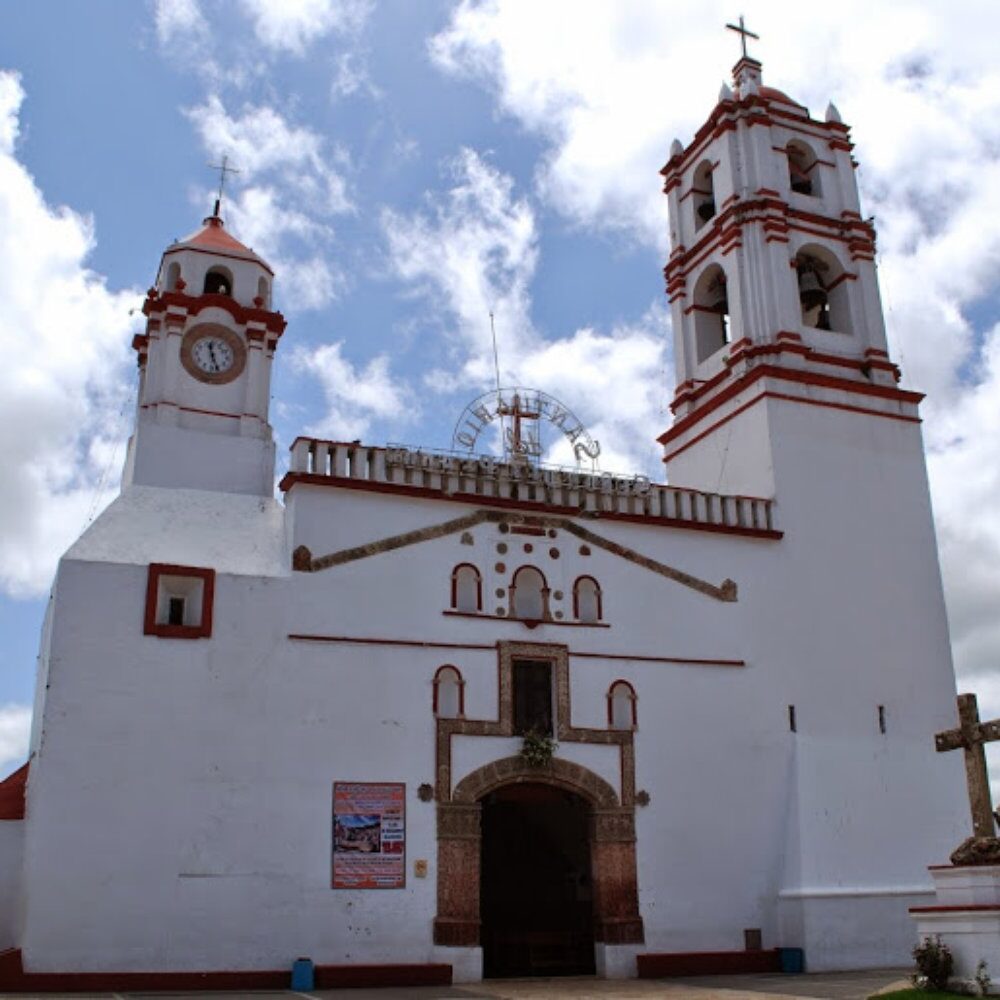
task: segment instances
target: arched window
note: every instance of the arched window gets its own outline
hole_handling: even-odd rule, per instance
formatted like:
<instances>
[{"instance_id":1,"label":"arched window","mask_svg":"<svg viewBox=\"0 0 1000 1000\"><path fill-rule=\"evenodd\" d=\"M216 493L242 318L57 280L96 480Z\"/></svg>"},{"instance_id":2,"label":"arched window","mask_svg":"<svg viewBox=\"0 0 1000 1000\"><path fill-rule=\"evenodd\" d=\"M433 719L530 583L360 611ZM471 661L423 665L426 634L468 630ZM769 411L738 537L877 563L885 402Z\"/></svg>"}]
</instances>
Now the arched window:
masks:
<instances>
[{"instance_id":1,"label":"arched window","mask_svg":"<svg viewBox=\"0 0 1000 1000\"><path fill-rule=\"evenodd\" d=\"M231 273L226 268L219 266L214 266L206 273L203 290L205 294L216 294L231 295L233 285Z\"/></svg>"},{"instance_id":2,"label":"arched window","mask_svg":"<svg viewBox=\"0 0 1000 1000\"><path fill-rule=\"evenodd\" d=\"M451 579L451 606L454 610L472 613L482 611L482 587L480 573L475 566L465 563L457 566L453 569Z\"/></svg>"},{"instance_id":3,"label":"arched window","mask_svg":"<svg viewBox=\"0 0 1000 1000\"><path fill-rule=\"evenodd\" d=\"M693 176L692 191L692 201L694 209L696 230L700 228L717 213L713 177L713 164L706 159L697 167Z\"/></svg>"},{"instance_id":4,"label":"arched window","mask_svg":"<svg viewBox=\"0 0 1000 1000\"><path fill-rule=\"evenodd\" d=\"M696 357L698 364L710 357L730 342L729 307L725 272L720 265L712 265L703 272L695 286L693 301Z\"/></svg>"},{"instance_id":5,"label":"arched window","mask_svg":"<svg viewBox=\"0 0 1000 1000\"><path fill-rule=\"evenodd\" d=\"M260 301L258 304L260 308L269 308L269 285L267 281L264 277L260 277L258 281L257 297Z\"/></svg>"},{"instance_id":6,"label":"arched window","mask_svg":"<svg viewBox=\"0 0 1000 1000\"><path fill-rule=\"evenodd\" d=\"M443 665L436 671L433 681L433 710L436 717L441 718L459 718L464 716L464 680L458 668L451 665Z\"/></svg>"},{"instance_id":7,"label":"arched window","mask_svg":"<svg viewBox=\"0 0 1000 1000\"><path fill-rule=\"evenodd\" d=\"M803 142L793 139L786 147L789 173L789 183L792 191L801 194L816 196L821 195L820 178L820 172L818 168L816 155L810 146Z\"/></svg>"},{"instance_id":8,"label":"arched window","mask_svg":"<svg viewBox=\"0 0 1000 1000\"><path fill-rule=\"evenodd\" d=\"M512 617L533 621L548 619L548 588L543 574L536 568L524 565L515 572L510 589Z\"/></svg>"},{"instance_id":9,"label":"arched window","mask_svg":"<svg viewBox=\"0 0 1000 1000\"><path fill-rule=\"evenodd\" d=\"M624 680L617 680L610 687L607 694L608 708L608 723L610 728L618 730L634 730L637 726L637 697L631 684Z\"/></svg>"},{"instance_id":10,"label":"arched window","mask_svg":"<svg viewBox=\"0 0 1000 1000\"><path fill-rule=\"evenodd\" d=\"M848 286L850 279L832 253L820 247L807 247L799 252L794 260L803 326L823 330L831 330L846 333L851 333L849 294Z\"/></svg>"},{"instance_id":11,"label":"arched window","mask_svg":"<svg viewBox=\"0 0 1000 1000\"><path fill-rule=\"evenodd\" d=\"M166 286L166 291L173 291L177 289L177 284L181 275L180 264L175 261L170 264L167 271Z\"/></svg>"},{"instance_id":12,"label":"arched window","mask_svg":"<svg viewBox=\"0 0 1000 1000\"><path fill-rule=\"evenodd\" d=\"M580 576L573 585L573 600L574 618L578 621L586 623L596 623L602 619L602 599L600 587L596 580L589 576Z\"/></svg>"}]
</instances>

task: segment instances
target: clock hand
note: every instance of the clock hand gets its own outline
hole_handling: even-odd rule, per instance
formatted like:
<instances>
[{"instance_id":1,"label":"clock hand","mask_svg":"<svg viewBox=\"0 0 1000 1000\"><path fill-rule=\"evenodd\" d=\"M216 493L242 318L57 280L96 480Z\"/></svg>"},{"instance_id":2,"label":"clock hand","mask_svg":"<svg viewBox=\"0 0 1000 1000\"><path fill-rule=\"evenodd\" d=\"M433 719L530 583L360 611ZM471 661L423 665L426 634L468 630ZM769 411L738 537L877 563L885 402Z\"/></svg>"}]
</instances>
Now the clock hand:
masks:
<instances>
[{"instance_id":1,"label":"clock hand","mask_svg":"<svg viewBox=\"0 0 1000 1000\"><path fill-rule=\"evenodd\" d=\"M215 355L213 346L211 342L209 342L208 347L209 353L214 367L214 371L218 372L220 369L219 363Z\"/></svg>"}]
</instances>

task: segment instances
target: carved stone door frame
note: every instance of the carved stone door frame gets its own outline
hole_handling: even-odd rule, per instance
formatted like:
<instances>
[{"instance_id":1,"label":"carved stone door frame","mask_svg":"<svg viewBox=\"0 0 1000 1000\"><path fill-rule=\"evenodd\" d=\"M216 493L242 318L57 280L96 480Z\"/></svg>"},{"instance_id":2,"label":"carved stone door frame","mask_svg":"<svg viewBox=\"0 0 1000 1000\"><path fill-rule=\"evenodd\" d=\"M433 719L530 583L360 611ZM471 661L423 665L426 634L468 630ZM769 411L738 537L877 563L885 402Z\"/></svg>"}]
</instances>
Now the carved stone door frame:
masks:
<instances>
[{"instance_id":1,"label":"carved stone door frame","mask_svg":"<svg viewBox=\"0 0 1000 1000\"><path fill-rule=\"evenodd\" d=\"M606 944L642 943L643 923L638 908L635 820L634 740L632 731L574 728L571 723L567 648L563 645L535 643L498 642L499 719L494 720L438 719L436 785L438 848L438 909L434 924L434 942L440 946L467 947L480 945L481 800L491 792L511 783L542 783L568 791L582 797L590 806L589 828L594 899L594 940ZM545 767L531 767L520 756L506 757L484 765L465 777L452 789L451 736L513 736L513 661L520 658L552 661L555 680L556 739L561 743L586 743L619 746L622 796L600 776L579 764L556 757Z\"/></svg>"}]
</instances>

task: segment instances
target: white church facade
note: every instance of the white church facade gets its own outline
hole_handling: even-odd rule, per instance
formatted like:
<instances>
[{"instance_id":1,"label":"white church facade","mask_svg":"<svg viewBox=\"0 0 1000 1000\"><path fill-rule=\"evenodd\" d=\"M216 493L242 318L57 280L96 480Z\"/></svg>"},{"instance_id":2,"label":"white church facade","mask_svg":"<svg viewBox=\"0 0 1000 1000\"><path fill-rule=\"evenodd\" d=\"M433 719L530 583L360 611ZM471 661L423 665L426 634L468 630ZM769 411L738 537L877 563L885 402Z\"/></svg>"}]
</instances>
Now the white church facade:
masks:
<instances>
[{"instance_id":1,"label":"white church facade","mask_svg":"<svg viewBox=\"0 0 1000 1000\"><path fill-rule=\"evenodd\" d=\"M281 985L295 959L308 955L328 984L471 981L484 976L590 972L609 977L768 968L800 948L811 971L908 963L915 934L907 910L934 898L926 869L960 842L966 810L960 761L935 753L932 734L953 724L955 688L915 392L902 389L887 347L874 264L874 231L860 210L848 131L831 105L823 121L761 80L759 63L743 57L705 125L663 167L673 246L665 271L672 313L677 381L673 425L662 434L667 485L508 461L298 438L275 500L269 376L285 330L266 263L227 233L218 215L164 253L138 337L139 404L120 495L61 559L43 632L29 762L0 788L0 987Z\"/></svg>"}]
</instances>

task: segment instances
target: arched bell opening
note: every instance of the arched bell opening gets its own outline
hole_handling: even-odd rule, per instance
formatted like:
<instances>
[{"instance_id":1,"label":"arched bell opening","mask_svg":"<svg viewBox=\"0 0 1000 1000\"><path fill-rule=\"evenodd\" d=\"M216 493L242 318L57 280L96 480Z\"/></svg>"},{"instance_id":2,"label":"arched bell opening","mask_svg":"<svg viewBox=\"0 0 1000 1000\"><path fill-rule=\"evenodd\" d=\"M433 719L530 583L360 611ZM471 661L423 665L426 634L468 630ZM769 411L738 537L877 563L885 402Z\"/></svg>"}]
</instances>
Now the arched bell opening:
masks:
<instances>
[{"instance_id":1,"label":"arched bell opening","mask_svg":"<svg viewBox=\"0 0 1000 1000\"><path fill-rule=\"evenodd\" d=\"M177 290L181 274L180 264L175 261L170 264L167 270L166 283L166 291L172 291Z\"/></svg>"},{"instance_id":2,"label":"arched bell opening","mask_svg":"<svg viewBox=\"0 0 1000 1000\"><path fill-rule=\"evenodd\" d=\"M714 188L713 173L713 164L706 159L696 169L693 176L692 189L692 202L694 207L695 225L696 230L700 229L705 223L715 216L717 211Z\"/></svg>"},{"instance_id":3,"label":"arched bell opening","mask_svg":"<svg viewBox=\"0 0 1000 1000\"><path fill-rule=\"evenodd\" d=\"M701 363L720 350L731 341L729 304L725 271L718 265L711 265L699 278L695 286L693 303L696 363Z\"/></svg>"},{"instance_id":4,"label":"arched bell opening","mask_svg":"<svg viewBox=\"0 0 1000 1000\"><path fill-rule=\"evenodd\" d=\"M213 266L206 273L203 290L204 294L213 294L232 295L233 283L232 274L227 268L220 266Z\"/></svg>"},{"instance_id":5,"label":"arched bell opening","mask_svg":"<svg viewBox=\"0 0 1000 1000\"><path fill-rule=\"evenodd\" d=\"M789 173L789 184L792 191L796 193L817 197L821 195L820 173L816 154L808 144L798 140L791 140L786 147Z\"/></svg>"},{"instance_id":6,"label":"arched bell opening","mask_svg":"<svg viewBox=\"0 0 1000 1000\"><path fill-rule=\"evenodd\" d=\"M826 331L851 332L849 292L849 278L835 257L829 252L819 247L808 247L799 251L794 261L803 326Z\"/></svg>"}]
</instances>

